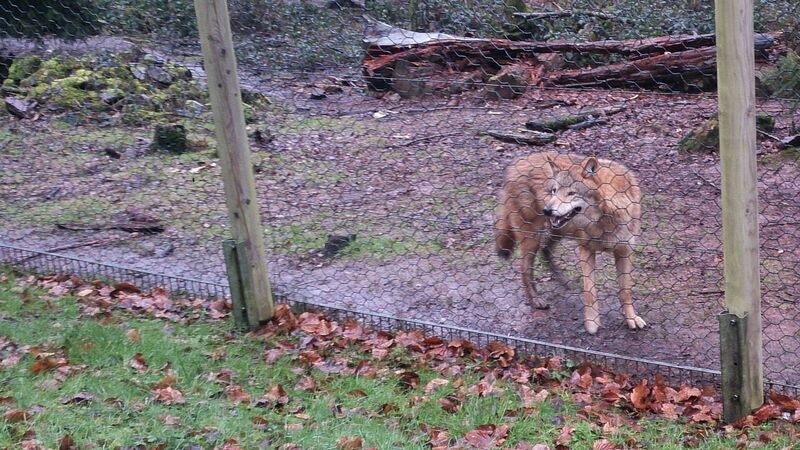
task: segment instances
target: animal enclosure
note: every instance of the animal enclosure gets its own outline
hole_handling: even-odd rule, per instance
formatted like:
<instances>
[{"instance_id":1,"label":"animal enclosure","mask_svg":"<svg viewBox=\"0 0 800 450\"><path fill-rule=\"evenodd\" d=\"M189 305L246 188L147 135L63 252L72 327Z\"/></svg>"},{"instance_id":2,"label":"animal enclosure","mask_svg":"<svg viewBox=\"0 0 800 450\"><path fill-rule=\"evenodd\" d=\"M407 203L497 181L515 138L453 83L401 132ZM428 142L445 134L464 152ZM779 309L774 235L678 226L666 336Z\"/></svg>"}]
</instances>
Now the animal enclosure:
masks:
<instances>
[{"instance_id":1,"label":"animal enclosure","mask_svg":"<svg viewBox=\"0 0 800 450\"><path fill-rule=\"evenodd\" d=\"M601 2L431 1L281 1L268 8L254 0L229 1L272 285L278 298L454 329L491 333L584 352L582 356L646 361L653 372L680 368L687 374L719 371L718 315L724 308L713 3L704 1L653 2L615 0ZM0 7L0 72L8 114L0 125L0 261L30 267L50 259L10 249L25 248L171 276L225 284L222 246L227 220L191 2L176 1L166 12L140 0L141 12L133 15L110 2L63 2L47 22L23 5ZM585 331L577 242L563 238L552 255L568 281L565 288L541 262L533 269L539 297L550 309L537 309L527 300L519 274L520 254L506 261L496 257L494 232L499 193L507 166L517 159L541 151L578 154L617 161L635 173L641 193L641 231L633 248L633 301L647 328L630 331L621 314L613 256L599 255L595 276L602 326L595 336ZM800 67L797 2L767 1L756 4L759 214L765 378L774 385L800 387L799 230Z\"/></svg>"}]
</instances>

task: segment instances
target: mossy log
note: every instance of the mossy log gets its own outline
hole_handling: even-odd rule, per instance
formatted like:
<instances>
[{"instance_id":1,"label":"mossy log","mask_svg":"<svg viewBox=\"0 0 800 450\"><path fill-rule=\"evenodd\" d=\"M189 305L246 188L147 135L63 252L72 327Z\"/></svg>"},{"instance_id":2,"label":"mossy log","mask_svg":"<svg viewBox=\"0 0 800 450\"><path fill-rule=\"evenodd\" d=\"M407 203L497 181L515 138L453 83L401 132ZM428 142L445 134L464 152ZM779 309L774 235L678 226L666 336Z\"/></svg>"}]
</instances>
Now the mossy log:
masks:
<instances>
[{"instance_id":1,"label":"mossy log","mask_svg":"<svg viewBox=\"0 0 800 450\"><path fill-rule=\"evenodd\" d=\"M482 132L481 134L487 135L504 142L508 142L518 144L523 144L541 146L552 142L556 140L555 134L524 129L521 129L517 131L508 131L490 130Z\"/></svg>"},{"instance_id":2,"label":"mossy log","mask_svg":"<svg viewBox=\"0 0 800 450\"><path fill-rule=\"evenodd\" d=\"M615 106L601 109L592 109L573 114L565 114L560 116L538 120L533 120L526 122L525 127L530 130L551 133L573 127L577 125L591 121L595 124L600 124L595 120L602 117L609 116L625 110L625 106Z\"/></svg>"}]
</instances>

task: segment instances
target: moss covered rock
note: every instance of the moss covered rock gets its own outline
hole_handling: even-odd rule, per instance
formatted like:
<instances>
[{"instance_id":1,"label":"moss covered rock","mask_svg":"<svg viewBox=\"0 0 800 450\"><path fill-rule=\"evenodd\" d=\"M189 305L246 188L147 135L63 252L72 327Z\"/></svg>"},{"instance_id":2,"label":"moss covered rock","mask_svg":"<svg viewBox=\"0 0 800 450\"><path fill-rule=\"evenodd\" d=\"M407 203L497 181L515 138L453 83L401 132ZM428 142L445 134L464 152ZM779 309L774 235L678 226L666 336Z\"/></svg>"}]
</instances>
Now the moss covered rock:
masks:
<instances>
[{"instance_id":1,"label":"moss covered rock","mask_svg":"<svg viewBox=\"0 0 800 450\"><path fill-rule=\"evenodd\" d=\"M693 130L681 139L678 144L681 150L687 152L710 151L719 151L719 124L718 115L716 114L703 124ZM775 118L766 113L760 112L756 114L756 126L758 130L769 132L773 130L775 126Z\"/></svg>"},{"instance_id":2,"label":"moss covered rock","mask_svg":"<svg viewBox=\"0 0 800 450\"><path fill-rule=\"evenodd\" d=\"M182 125L178 124L160 124L155 127L153 141L151 147L154 150L159 150L177 154L185 153L190 151L186 128Z\"/></svg>"},{"instance_id":3,"label":"moss covered rock","mask_svg":"<svg viewBox=\"0 0 800 450\"><path fill-rule=\"evenodd\" d=\"M28 77L39 69L42 61L38 56L26 56L24 57L14 59L9 67L7 76L4 84L16 86L22 80Z\"/></svg>"},{"instance_id":4,"label":"moss covered rock","mask_svg":"<svg viewBox=\"0 0 800 450\"><path fill-rule=\"evenodd\" d=\"M124 122L131 124L141 124L153 121L163 121L185 105L188 99L203 104L207 101L206 92L198 87L188 69L172 62L143 62L142 55L126 54L111 56L100 56L79 58L57 57L44 60L34 57L18 59L10 71L14 74L7 79L6 84L13 87L12 91L18 98L37 102L42 105L43 111L53 113L78 112L89 117L108 117L109 112L119 112Z\"/></svg>"},{"instance_id":5,"label":"moss covered rock","mask_svg":"<svg viewBox=\"0 0 800 450\"><path fill-rule=\"evenodd\" d=\"M79 58L60 56L44 59L34 56L16 59L3 86L4 93L24 102L35 102L40 105L39 112L43 114L78 114L89 120L108 121L120 121L125 124L138 126L154 123L169 123L175 116L198 117L209 112L207 92L199 87L190 70L181 64L135 50L118 54L101 54ZM248 91L245 96L244 114L248 122L255 120L257 110L270 104L269 99L260 93Z\"/></svg>"}]
</instances>

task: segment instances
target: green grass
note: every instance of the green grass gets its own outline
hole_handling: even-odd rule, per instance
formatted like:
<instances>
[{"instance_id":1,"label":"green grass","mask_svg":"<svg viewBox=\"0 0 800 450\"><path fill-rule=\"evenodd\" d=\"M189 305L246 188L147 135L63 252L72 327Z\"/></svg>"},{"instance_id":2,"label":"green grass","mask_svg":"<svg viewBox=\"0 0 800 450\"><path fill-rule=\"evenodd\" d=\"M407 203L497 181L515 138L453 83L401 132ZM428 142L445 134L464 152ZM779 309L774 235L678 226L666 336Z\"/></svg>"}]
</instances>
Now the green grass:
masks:
<instances>
[{"instance_id":1,"label":"green grass","mask_svg":"<svg viewBox=\"0 0 800 450\"><path fill-rule=\"evenodd\" d=\"M525 410L515 381L496 380L494 394L481 396L468 392L490 367L484 362L459 359L450 362L463 370L460 375L447 377L401 347L392 349L383 361L376 360L359 345L328 345L311 342L300 331L257 338L233 333L228 322L202 321L186 324L115 312L91 318L81 314L81 307L73 296L58 297L0 270L0 344L0 360L29 347L64 354L72 367L86 366L58 382L55 371L31 372L35 360L30 351L0 372L0 397L11 397L0 408L3 414L15 408L35 411L27 422L0 420L0 448L19 448L32 432L45 448L57 448L59 440L69 434L80 448L127 448L137 445L174 449L191 447L216 448L233 439L242 448L276 448L291 443L305 449L336 449L341 438L361 437L364 448L429 449L425 427L448 431L451 445L460 445L468 432L486 424L510 426L505 448L524 442L547 444L551 449L564 426L573 427L570 449L590 449L600 437L630 448L681 449L690 439L697 449L735 449L737 433L729 435L716 429L675 421L639 419L613 408L604 414L619 417L625 423L607 431L578 413L582 407L573 402L569 390L551 389L549 398ZM255 400L275 385L283 386L289 401L283 406L265 406L229 400L214 375L223 370L232 372L230 384L239 386ZM317 369L299 359L301 341L330 361L339 361L352 368L364 361L374 369L371 374L349 375ZM175 387L185 395L185 404L167 405L153 400L153 387L169 373L176 375ZM782 448L792 444L790 433L766 425L749 433L753 441L762 432L771 432L772 442L760 448ZM447 396L460 398L461 406L455 413L443 410L439 400ZM290 350L271 364L264 361L265 350L280 346ZM415 372L420 378L413 388L399 382L403 371ZM448 378L448 384L426 393L425 388L432 379ZM301 389L297 382L308 375L317 386L310 390ZM149 367L141 372L130 363L138 353ZM68 402L80 393L93 396L82 405ZM131 329L139 332L139 340L129 338ZM534 392L544 388L531 384Z\"/></svg>"},{"instance_id":2,"label":"green grass","mask_svg":"<svg viewBox=\"0 0 800 450\"><path fill-rule=\"evenodd\" d=\"M35 206L15 207L9 207L9 215L22 223L30 222L44 224L52 224L62 222L85 222L87 217L104 217L124 210L123 206L113 204L110 200L105 199L93 194L87 194L73 197L54 200L48 203L41 203Z\"/></svg>"},{"instance_id":3,"label":"green grass","mask_svg":"<svg viewBox=\"0 0 800 450\"><path fill-rule=\"evenodd\" d=\"M130 146L135 143L135 136L128 130L118 130L110 128L108 129L100 129L89 131L71 133L66 136L66 141L70 144L84 144L102 148L105 147L122 148Z\"/></svg>"},{"instance_id":4,"label":"green grass","mask_svg":"<svg viewBox=\"0 0 800 450\"><path fill-rule=\"evenodd\" d=\"M332 118L324 117L307 117L289 121L282 126L278 131L288 133L294 133L304 131L336 131L346 129L355 130L364 128L357 120L349 118Z\"/></svg>"}]
</instances>

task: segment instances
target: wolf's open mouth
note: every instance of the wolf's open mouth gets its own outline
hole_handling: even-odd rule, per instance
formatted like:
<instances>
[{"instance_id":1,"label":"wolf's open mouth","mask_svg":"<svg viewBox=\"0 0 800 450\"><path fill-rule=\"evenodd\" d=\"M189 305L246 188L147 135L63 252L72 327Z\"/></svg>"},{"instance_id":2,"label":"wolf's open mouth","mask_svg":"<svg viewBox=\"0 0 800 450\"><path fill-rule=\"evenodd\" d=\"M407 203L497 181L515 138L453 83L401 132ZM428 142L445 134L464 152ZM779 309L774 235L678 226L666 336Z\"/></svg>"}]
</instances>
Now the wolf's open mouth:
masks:
<instances>
[{"instance_id":1,"label":"wolf's open mouth","mask_svg":"<svg viewBox=\"0 0 800 450\"><path fill-rule=\"evenodd\" d=\"M565 215L561 216L550 216L551 225L553 229L559 229L562 227L574 217L581 212L582 208L581 207L577 207Z\"/></svg>"}]
</instances>

